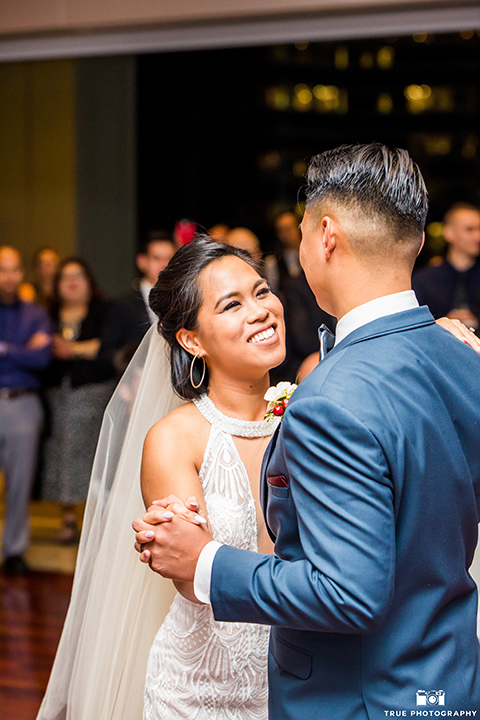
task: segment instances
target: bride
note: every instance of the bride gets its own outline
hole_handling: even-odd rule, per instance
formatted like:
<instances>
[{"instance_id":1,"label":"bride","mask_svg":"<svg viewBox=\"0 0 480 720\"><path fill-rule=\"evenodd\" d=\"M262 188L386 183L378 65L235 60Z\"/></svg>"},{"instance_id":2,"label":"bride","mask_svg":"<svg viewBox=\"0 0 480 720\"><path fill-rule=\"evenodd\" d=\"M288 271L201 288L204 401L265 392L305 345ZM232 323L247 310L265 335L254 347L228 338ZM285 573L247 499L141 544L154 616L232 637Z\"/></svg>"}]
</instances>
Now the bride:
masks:
<instances>
[{"instance_id":1,"label":"bride","mask_svg":"<svg viewBox=\"0 0 480 720\"><path fill-rule=\"evenodd\" d=\"M283 308L246 252L201 237L180 250L160 276L150 299L164 340L151 328L107 407L94 465L70 607L46 694L37 720L140 720L143 710L145 720L168 720L172 718L258 720L267 718L266 670L268 631L264 626L214 622L210 608L178 595L172 600L171 584L141 565L131 545L131 519L142 515L142 498L147 507L156 499L173 493L181 497L196 496L202 517L216 540L252 550L272 551L259 510L258 481L263 454L279 420L263 421L269 369L281 363L285 354ZM469 337L469 333L450 326L453 333ZM146 435L142 465L140 494L140 465L143 441Z\"/></svg>"},{"instance_id":2,"label":"bride","mask_svg":"<svg viewBox=\"0 0 480 720\"><path fill-rule=\"evenodd\" d=\"M199 240L176 254L150 295L150 306L159 318L159 331L171 349L172 387L187 403L160 420L148 433L144 447L141 478L143 496L147 508L156 498L175 493L181 497L196 496L200 513L207 521L216 540L254 551L273 552L273 547L262 521L258 492L261 460L278 421L265 421L265 394L269 385L269 369L283 362L285 351L282 305L258 273L251 258L226 245ZM267 719L267 662L268 627L214 621L211 607L196 603L193 594L187 600L179 593L156 637L149 655L145 693L144 720L184 718Z\"/></svg>"}]
</instances>

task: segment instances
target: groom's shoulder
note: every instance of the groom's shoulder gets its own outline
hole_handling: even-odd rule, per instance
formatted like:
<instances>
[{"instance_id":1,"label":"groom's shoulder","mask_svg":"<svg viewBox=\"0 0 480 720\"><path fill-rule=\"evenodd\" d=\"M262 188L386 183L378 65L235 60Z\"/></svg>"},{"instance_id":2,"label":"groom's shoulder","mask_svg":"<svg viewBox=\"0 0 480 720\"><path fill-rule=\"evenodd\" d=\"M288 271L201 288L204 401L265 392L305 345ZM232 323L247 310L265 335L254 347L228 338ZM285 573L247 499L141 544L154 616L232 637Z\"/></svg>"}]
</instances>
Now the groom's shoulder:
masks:
<instances>
[{"instance_id":1,"label":"groom's shoulder","mask_svg":"<svg viewBox=\"0 0 480 720\"><path fill-rule=\"evenodd\" d=\"M428 382L438 386L462 376L467 383L479 374L480 366L480 355L431 320L433 323L398 329L394 331L376 332L372 323L372 331L345 341L326 357L301 384L295 394L297 400L314 396L343 400L356 396L379 396L393 385L402 386L406 392L417 385L423 385Z\"/></svg>"}]
</instances>

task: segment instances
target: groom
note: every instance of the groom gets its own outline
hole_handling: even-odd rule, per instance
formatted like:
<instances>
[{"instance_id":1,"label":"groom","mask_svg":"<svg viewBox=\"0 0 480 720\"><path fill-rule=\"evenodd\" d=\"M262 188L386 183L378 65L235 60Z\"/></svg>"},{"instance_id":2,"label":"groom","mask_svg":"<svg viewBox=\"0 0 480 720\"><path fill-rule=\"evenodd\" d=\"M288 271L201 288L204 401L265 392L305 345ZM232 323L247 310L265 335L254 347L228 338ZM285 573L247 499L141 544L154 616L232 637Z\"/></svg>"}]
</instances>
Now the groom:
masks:
<instances>
[{"instance_id":1,"label":"groom","mask_svg":"<svg viewBox=\"0 0 480 720\"><path fill-rule=\"evenodd\" d=\"M202 529L177 517L154 528L155 540L149 545L152 569L169 578L193 583L198 600L211 603L216 620L260 623L272 625L269 662L269 711L271 720L379 720L386 717L480 717L480 649L476 636L477 590L468 572L476 546L480 493L480 357L434 323L428 307L419 307L410 284L411 269L422 244L428 197L421 173L406 151L374 144L341 147L315 156L309 166L306 210L302 223L301 263L320 307L339 319L334 348L296 391L265 456L262 486L265 517L276 548L272 557L209 542ZM137 531L148 526L135 520Z\"/></svg>"}]
</instances>

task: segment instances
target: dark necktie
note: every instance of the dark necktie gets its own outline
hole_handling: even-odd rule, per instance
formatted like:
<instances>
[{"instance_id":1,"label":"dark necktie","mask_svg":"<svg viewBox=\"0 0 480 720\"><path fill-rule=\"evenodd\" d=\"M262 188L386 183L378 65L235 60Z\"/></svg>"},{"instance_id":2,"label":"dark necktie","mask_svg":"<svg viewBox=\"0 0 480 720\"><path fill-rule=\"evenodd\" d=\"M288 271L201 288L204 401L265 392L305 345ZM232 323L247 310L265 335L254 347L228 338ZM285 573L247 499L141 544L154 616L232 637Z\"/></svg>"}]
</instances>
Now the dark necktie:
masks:
<instances>
[{"instance_id":1,"label":"dark necktie","mask_svg":"<svg viewBox=\"0 0 480 720\"><path fill-rule=\"evenodd\" d=\"M326 355L333 347L335 343L335 336L325 324L322 324L318 330L320 343L320 361L323 360Z\"/></svg>"}]
</instances>

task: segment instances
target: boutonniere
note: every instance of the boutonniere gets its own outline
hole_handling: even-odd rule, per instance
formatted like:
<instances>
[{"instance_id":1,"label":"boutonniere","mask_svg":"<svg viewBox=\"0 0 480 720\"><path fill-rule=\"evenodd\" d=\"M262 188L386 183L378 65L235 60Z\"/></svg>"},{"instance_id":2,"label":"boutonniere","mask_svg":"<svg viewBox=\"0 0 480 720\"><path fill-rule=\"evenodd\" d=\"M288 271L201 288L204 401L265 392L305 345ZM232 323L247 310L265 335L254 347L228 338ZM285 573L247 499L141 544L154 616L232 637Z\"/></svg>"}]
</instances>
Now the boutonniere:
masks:
<instances>
[{"instance_id":1,"label":"boutonniere","mask_svg":"<svg viewBox=\"0 0 480 720\"><path fill-rule=\"evenodd\" d=\"M297 386L298 385L287 382L280 382L276 385L269 388L263 398L268 401L267 411L263 419L268 421L275 417L282 417L290 399Z\"/></svg>"}]
</instances>

